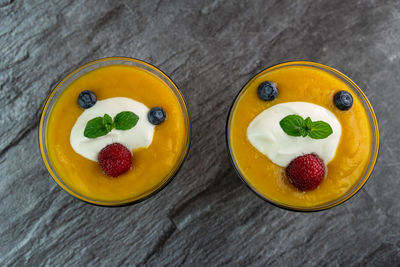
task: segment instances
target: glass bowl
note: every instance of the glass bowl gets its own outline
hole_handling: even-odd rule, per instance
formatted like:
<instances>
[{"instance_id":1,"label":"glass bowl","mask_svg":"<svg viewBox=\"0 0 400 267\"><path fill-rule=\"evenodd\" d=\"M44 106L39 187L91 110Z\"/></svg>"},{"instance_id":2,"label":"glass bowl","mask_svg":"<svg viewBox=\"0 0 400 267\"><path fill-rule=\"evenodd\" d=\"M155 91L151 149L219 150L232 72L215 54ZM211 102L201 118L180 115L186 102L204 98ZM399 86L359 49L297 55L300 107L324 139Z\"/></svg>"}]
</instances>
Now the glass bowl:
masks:
<instances>
[{"instance_id":1,"label":"glass bowl","mask_svg":"<svg viewBox=\"0 0 400 267\"><path fill-rule=\"evenodd\" d=\"M120 206L137 203L146 199L152 196L163 189L175 176L179 170L188 153L190 144L190 124L188 111L183 97L175 84L167 75L157 68L145 62L136 59L124 57L111 57L109 58L102 58L86 64L69 73L66 77L61 80L48 96L43 106L39 126L39 146L44 163L48 171L56 183L67 192L80 200L93 204L103 206ZM55 169L48 153L47 140L46 142L48 121L53 108L60 96L68 87L72 82L89 72L99 68L112 65L124 65L133 66L147 71L163 81L170 89L174 94L179 102L184 120L185 134L184 146L175 165L159 185L150 192L127 199L115 201L108 201L98 200L82 195L75 191L63 181L63 177L60 176Z\"/></svg>"},{"instance_id":2,"label":"glass bowl","mask_svg":"<svg viewBox=\"0 0 400 267\"><path fill-rule=\"evenodd\" d=\"M295 211L317 211L327 209L335 206L347 200L357 193L363 186L371 175L378 156L379 144L379 130L377 120L373 109L369 101L363 92L352 80L342 73L337 70L325 65L317 63L305 61L292 61L278 64L265 69L260 72L247 82L243 88L239 92L235 98L229 112L226 127L226 141L231 161L239 177L245 185L247 185L253 192L264 200L278 207ZM232 148L231 133L231 129L233 114L236 108L238 101L249 86L258 77L268 72L290 66L305 66L315 68L326 72L333 75L343 81L359 99L365 109L367 114L372 135L371 154L367 168L356 184L346 193L340 197L328 203L309 207L300 207L277 202L264 195L247 181L245 174L240 169Z\"/></svg>"}]
</instances>

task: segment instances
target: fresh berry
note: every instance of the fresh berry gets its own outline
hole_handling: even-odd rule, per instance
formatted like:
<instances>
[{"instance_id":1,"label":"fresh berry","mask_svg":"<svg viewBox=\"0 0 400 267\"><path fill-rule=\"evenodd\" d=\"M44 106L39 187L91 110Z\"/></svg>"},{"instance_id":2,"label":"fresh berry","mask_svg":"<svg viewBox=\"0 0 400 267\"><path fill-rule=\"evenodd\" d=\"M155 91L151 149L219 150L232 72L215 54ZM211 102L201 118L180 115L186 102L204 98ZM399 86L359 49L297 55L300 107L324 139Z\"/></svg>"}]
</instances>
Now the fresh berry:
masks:
<instances>
[{"instance_id":1,"label":"fresh berry","mask_svg":"<svg viewBox=\"0 0 400 267\"><path fill-rule=\"evenodd\" d=\"M315 154L307 154L298 157L293 160L289 164L286 169L286 174L293 185L301 191L305 191L312 190L318 187L322 180L325 175L325 166L322 160Z\"/></svg>"},{"instance_id":2,"label":"fresh berry","mask_svg":"<svg viewBox=\"0 0 400 267\"><path fill-rule=\"evenodd\" d=\"M345 91L338 91L334 96L334 102L337 108L338 108L341 110L347 110L351 108L353 103L353 98L351 94L349 92Z\"/></svg>"},{"instance_id":3,"label":"fresh berry","mask_svg":"<svg viewBox=\"0 0 400 267\"><path fill-rule=\"evenodd\" d=\"M115 143L108 145L99 152L98 161L104 173L109 176L116 177L124 173L130 169L132 164L132 156L130 151L126 147L119 143Z\"/></svg>"},{"instance_id":4,"label":"fresh berry","mask_svg":"<svg viewBox=\"0 0 400 267\"><path fill-rule=\"evenodd\" d=\"M160 107L155 107L151 109L148 114L148 119L151 124L156 125L157 125L163 122L166 118L166 114L164 110Z\"/></svg>"},{"instance_id":5,"label":"fresh berry","mask_svg":"<svg viewBox=\"0 0 400 267\"><path fill-rule=\"evenodd\" d=\"M92 107L97 101L96 95L91 91L87 90L86 90L84 91L83 91L79 94L78 101L79 106L85 109Z\"/></svg>"},{"instance_id":6,"label":"fresh berry","mask_svg":"<svg viewBox=\"0 0 400 267\"><path fill-rule=\"evenodd\" d=\"M277 96L278 95L278 91L277 87L275 83L266 81L261 83L258 88L258 94L259 98L265 101L270 101L274 100Z\"/></svg>"}]
</instances>

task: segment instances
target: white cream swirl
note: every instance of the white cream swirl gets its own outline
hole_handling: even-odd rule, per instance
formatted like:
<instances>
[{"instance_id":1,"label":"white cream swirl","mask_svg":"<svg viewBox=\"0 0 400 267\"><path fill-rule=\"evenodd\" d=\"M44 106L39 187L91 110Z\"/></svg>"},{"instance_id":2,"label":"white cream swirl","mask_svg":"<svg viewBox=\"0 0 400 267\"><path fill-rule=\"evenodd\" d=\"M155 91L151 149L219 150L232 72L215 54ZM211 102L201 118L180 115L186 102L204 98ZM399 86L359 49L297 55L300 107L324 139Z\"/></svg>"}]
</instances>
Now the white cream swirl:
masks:
<instances>
[{"instance_id":1,"label":"white cream swirl","mask_svg":"<svg viewBox=\"0 0 400 267\"><path fill-rule=\"evenodd\" d=\"M341 136L341 127L340 123L334 114L322 106L306 102L288 102L275 105L267 109L262 112L252 120L247 130L247 137L251 144L260 152L268 157L271 161L280 166L285 167L295 158L303 154L314 153L318 155L326 164L334 158ZM292 114L301 115L304 119L309 116L313 122L321 120L328 123L331 127L333 131L331 135L323 139L313 139L309 137L296 137L287 135L280 126L279 122L285 117Z\"/></svg>"},{"instance_id":2,"label":"white cream swirl","mask_svg":"<svg viewBox=\"0 0 400 267\"><path fill-rule=\"evenodd\" d=\"M138 148L146 148L152 143L155 126L150 123L147 118L147 113L149 112L149 108L140 102L124 97L115 97L97 101L93 107L84 110L75 123L70 134L70 143L75 152L92 161L97 161L98 153L107 145L118 142L122 144L132 151ZM96 117L103 117L105 113L109 115L113 118L122 111L131 111L140 117L136 125L132 128L128 130L118 130L114 129L106 135L97 138L91 139L84 136L84 130L88 121Z\"/></svg>"}]
</instances>

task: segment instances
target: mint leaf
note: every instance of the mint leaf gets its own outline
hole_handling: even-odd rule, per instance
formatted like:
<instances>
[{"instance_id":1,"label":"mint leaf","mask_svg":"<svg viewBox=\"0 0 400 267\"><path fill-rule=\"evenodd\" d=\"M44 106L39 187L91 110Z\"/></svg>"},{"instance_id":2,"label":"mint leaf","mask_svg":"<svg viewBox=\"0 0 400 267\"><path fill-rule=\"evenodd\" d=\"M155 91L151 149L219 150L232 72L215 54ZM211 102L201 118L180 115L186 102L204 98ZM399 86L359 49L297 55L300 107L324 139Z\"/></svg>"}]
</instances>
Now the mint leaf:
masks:
<instances>
[{"instance_id":1,"label":"mint leaf","mask_svg":"<svg viewBox=\"0 0 400 267\"><path fill-rule=\"evenodd\" d=\"M104 114L103 121L104 119L104 124L108 124L112 125L113 121L111 117L112 116L107 115L109 114Z\"/></svg>"},{"instance_id":2,"label":"mint leaf","mask_svg":"<svg viewBox=\"0 0 400 267\"><path fill-rule=\"evenodd\" d=\"M312 127L312 119L311 121L310 117L308 117L303 121L305 122L305 126L308 131L310 131Z\"/></svg>"},{"instance_id":3,"label":"mint leaf","mask_svg":"<svg viewBox=\"0 0 400 267\"><path fill-rule=\"evenodd\" d=\"M321 121L315 121L317 122L312 122L312 125L310 133L308 134L309 136L310 137L314 139L323 139L327 137L333 133L333 131L331 127L328 123Z\"/></svg>"},{"instance_id":4,"label":"mint leaf","mask_svg":"<svg viewBox=\"0 0 400 267\"><path fill-rule=\"evenodd\" d=\"M308 134L307 130L305 129L307 128L302 128L300 131L300 133L302 137L306 137Z\"/></svg>"},{"instance_id":5,"label":"mint leaf","mask_svg":"<svg viewBox=\"0 0 400 267\"><path fill-rule=\"evenodd\" d=\"M137 123L139 119L139 118L135 113L128 111L124 111L119 113L114 117L114 121L115 129L120 130L128 130L134 127Z\"/></svg>"},{"instance_id":6,"label":"mint leaf","mask_svg":"<svg viewBox=\"0 0 400 267\"><path fill-rule=\"evenodd\" d=\"M280 120L280 125L283 131L287 134L291 136L300 136L304 137L308 136L314 139L323 139L327 137L333 133L333 131L331 127L328 123L321 121L312 122L311 118L309 116L304 120L301 116L297 115L289 115Z\"/></svg>"},{"instance_id":7,"label":"mint leaf","mask_svg":"<svg viewBox=\"0 0 400 267\"><path fill-rule=\"evenodd\" d=\"M112 119L108 114L104 114L103 121L104 125L108 132L109 132L114 128L113 124L113 120Z\"/></svg>"},{"instance_id":8,"label":"mint leaf","mask_svg":"<svg viewBox=\"0 0 400 267\"><path fill-rule=\"evenodd\" d=\"M304 125L303 123L304 128L302 132L302 136L305 137L310 133L312 125L312 121L311 121L310 117L307 117L304 121Z\"/></svg>"},{"instance_id":9,"label":"mint leaf","mask_svg":"<svg viewBox=\"0 0 400 267\"><path fill-rule=\"evenodd\" d=\"M283 131L287 134L291 136L301 136L305 137L307 134L305 130L304 124L305 124L303 119L301 116L297 115L288 115L280 121L280 125Z\"/></svg>"},{"instance_id":10,"label":"mint leaf","mask_svg":"<svg viewBox=\"0 0 400 267\"><path fill-rule=\"evenodd\" d=\"M107 113L102 117L97 117L88 121L84 131L84 136L88 138L96 138L107 134L114 128L120 130L126 130L130 129L136 125L139 119L137 115L132 112L128 111L118 113L113 120Z\"/></svg>"},{"instance_id":11,"label":"mint leaf","mask_svg":"<svg viewBox=\"0 0 400 267\"><path fill-rule=\"evenodd\" d=\"M88 138L95 138L106 135L111 130L107 129L104 123L104 119L105 120L103 117L97 117L93 119L92 119L89 121L88 121L84 131L84 136Z\"/></svg>"}]
</instances>

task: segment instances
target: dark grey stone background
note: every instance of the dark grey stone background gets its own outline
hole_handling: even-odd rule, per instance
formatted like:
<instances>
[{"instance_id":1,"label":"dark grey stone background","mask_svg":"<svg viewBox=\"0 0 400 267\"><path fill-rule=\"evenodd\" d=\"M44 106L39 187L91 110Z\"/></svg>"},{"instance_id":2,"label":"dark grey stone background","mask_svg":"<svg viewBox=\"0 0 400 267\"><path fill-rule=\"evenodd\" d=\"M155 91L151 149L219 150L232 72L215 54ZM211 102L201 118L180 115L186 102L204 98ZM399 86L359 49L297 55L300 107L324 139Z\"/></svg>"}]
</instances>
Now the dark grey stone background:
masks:
<instances>
[{"instance_id":1,"label":"dark grey stone background","mask_svg":"<svg viewBox=\"0 0 400 267\"><path fill-rule=\"evenodd\" d=\"M177 1L90 1L0 0L0 266L76 265L109 266L119 265L252 266L276 265L306 266L400 266L400 155L399 134L400 2L396 0L346 1L342 0L256 1ZM364 89L375 109L380 124L381 146L379 161L371 178L363 189L348 202L324 212L303 214L279 209L259 199L237 178L230 164L225 144L225 120L233 98L246 81L265 67L281 62L300 59L311 60L332 66L347 74ZM41 158L37 140L40 111L45 98L60 79L77 67L92 60L110 56L128 56L144 60L159 67L174 80L186 98L191 115L193 133L191 151L179 174L162 192L141 204L120 208L103 208L86 204L72 197L58 187L47 172Z\"/></svg>"}]
</instances>

